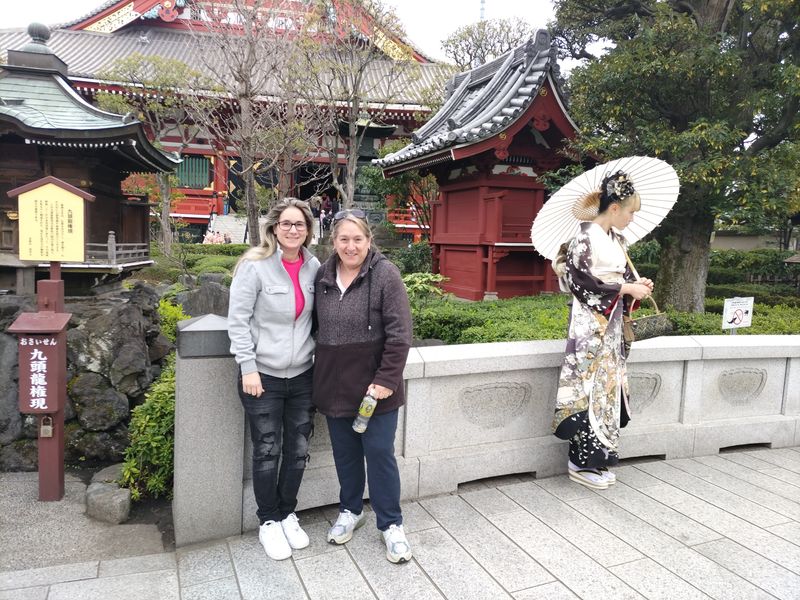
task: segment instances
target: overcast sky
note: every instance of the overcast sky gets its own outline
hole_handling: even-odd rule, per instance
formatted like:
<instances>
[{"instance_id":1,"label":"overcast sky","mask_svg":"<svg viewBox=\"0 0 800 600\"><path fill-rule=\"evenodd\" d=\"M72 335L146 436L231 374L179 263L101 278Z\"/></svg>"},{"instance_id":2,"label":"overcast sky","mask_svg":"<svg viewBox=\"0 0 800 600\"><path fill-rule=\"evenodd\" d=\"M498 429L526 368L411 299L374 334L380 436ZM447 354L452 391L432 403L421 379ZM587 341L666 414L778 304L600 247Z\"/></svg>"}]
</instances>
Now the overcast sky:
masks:
<instances>
[{"instance_id":1,"label":"overcast sky","mask_svg":"<svg viewBox=\"0 0 800 600\"><path fill-rule=\"evenodd\" d=\"M427 54L437 59L444 59L439 42L461 26L480 20L481 0L384 0L395 7L410 40ZM3 0L3 10L0 24L1 28L26 27L30 22L37 21L50 25L75 19L103 4L104 0ZM500 18L521 18L536 27L544 27L552 15L551 0L484 0L485 19Z\"/></svg>"}]
</instances>

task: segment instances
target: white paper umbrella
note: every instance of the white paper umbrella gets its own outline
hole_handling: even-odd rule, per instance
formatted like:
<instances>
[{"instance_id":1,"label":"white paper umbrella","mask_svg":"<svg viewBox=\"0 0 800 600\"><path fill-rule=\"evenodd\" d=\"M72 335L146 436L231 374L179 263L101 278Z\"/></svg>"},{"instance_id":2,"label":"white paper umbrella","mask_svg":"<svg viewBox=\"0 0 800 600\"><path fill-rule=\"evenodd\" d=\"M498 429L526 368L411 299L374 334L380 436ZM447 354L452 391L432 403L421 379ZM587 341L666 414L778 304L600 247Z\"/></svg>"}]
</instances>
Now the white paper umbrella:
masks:
<instances>
[{"instance_id":1,"label":"white paper umbrella","mask_svg":"<svg viewBox=\"0 0 800 600\"><path fill-rule=\"evenodd\" d=\"M641 209L635 213L633 221L621 232L629 243L634 243L650 233L665 217L677 200L680 184L675 170L666 162L652 157L634 156L614 160L596 167L574 178L549 198L535 218L531 232L532 241L536 250L547 259L554 260L561 245L576 236L580 229L580 203L587 195L600 190L601 183L606 176L621 170L626 173L641 201Z\"/></svg>"}]
</instances>

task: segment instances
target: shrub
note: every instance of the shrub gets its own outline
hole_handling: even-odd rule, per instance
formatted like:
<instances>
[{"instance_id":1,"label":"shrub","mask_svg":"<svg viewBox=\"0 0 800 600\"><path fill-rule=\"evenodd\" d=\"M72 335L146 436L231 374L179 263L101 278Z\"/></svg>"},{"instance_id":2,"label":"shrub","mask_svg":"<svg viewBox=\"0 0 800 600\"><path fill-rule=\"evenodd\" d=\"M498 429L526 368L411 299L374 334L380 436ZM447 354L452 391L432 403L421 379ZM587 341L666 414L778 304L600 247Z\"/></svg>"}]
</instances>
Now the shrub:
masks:
<instances>
[{"instance_id":1,"label":"shrub","mask_svg":"<svg viewBox=\"0 0 800 600\"><path fill-rule=\"evenodd\" d=\"M238 260L238 256L208 255L201 256L191 265L187 262L191 272L195 274L208 273L230 273Z\"/></svg>"},{"instance_id":2,"label":"shrub","mask_svg":"<svg viewBox=\"0 0 800 600\"><path fill-rule=\"evenodd\" d=\"M191 318L184 313L181 306L173 304L167 299L163 298L159 301L158 310L160 316L161 324L161 331L171 342L175 343L177 335L177 322L183 320Z\"/></svg>"},{"instance_id":3,"label":"shrub","mask_svg":"<svg viewBox=\"0 0 800 600\"><path fill-rule=\"evenodd\" d=\"M189 254L202 255L210 255L231 256L240 257L250 246L246 244L184 244L183 246Z\"/></svg>"},{"instance_id":4,"label":"shrub","mask_svg":"<svg viewBox=\"0 0 800 600\"><path fill-rule=\"evenodd\" d=\"M737 284L739 285L707 285L706 290L707 298L753 297L755 303L770 306L784 305L794 307L800 307L800 296L793 293L794 287L787 285Z\"/></svg>"},{"instance_id":5,"label":"shrub","mask_svg":"<svg viewBox=\"0 0 800 600\"><path fill-rule=\"evenodd\" d=\"M419 307L433 298L439 298L445 294L439 285L448 279L440 274L435 274L428 272L419 272L403 275L402 279L409 297L412 307Z\"/></svg>"},{"instance_id":6,"label":"shrub","mask_svg":"<svg viewBox=\"0 0 800 600\"><path fill-rule=\"evenodd\" d=\"M743 283L747 281L747 273L739 269L726 267L720 267L710 266L707 278L707 284L715 285L720 284L728 284Z\"/></svg>"},{"instance_id":7,"label":"shrub","mask_svg":"<svg viewBox=\"0 0 800 600\"><path fill-rule=\"evenodd\" d=\"M175 358L173 353L167 359L163 370L146 394L144 403L133 409L130 424L130 446L126 449L122 472L122 484L130 489L132 500L139 500L147 496L156 497L164 495L171 496L173 472L175 376Z\"/></svg>"},{"instance_id":8,"label":"shrub","mask_svg":"<svg viewBox=\"0 0 800 600\"><path fill-rule=\"evenodd\" d=\"M137 279L152 283L173 282L177 282L182 273L181 269L176 267L172 267L155 264L137 271L134 276Z\"/></svg>"},{"instance_id":9,"label":"shrub","mask_svg":"<svg viewBox=\"0 0 800 600\"><path fill-rule=\"evenodd\" d=\"M399 248L389 252L389 258L400 270L402 274L417 273L426 272L430 273L432 268L432 253L431 246L425 241L412 244L406 248Z\"/></svg>"},{"instance_id":10,"label":"shrub","mask_svg":"<svg viewBox=\"0 0 800 600\"><path fill-rule=\"evenodd\" d=\"M629 247L628 252L632 262L638 267L639 263L659 264L661 249L658 240L650 240L645 242L637 242Z\"/></svg>"}]
</instances>

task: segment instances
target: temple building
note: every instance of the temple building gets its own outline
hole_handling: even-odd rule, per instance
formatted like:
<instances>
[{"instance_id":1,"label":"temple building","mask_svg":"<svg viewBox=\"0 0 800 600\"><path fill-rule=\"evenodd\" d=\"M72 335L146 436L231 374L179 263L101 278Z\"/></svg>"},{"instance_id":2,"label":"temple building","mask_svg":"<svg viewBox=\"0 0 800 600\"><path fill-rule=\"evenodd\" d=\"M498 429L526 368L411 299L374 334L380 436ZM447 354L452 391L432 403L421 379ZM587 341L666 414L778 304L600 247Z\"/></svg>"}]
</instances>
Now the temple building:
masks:
<instances>
[{"instance_id":1,"label":"temple building","mask_svg":"<svg viewBox=\"0 0 800 600\"><path fill-rule=\"evenodd\" d=\"M43 25L29 26L30 40L19 49L8 51L7 64L0 66L0 290L21 294L33 293L36 273L45 271L50 265L19 261L18 199L8 197L7 192L43 177L52 176L94 196L96 200L88 205L85 216L85 263L63 263L62 271L69 286L71 273L92 274L93 279L119 275L127 271L151 264L149 240L149 205L146 198L122 194L121 182L132 173L173 172L180 164L180 159L162 152L150 143L140 122L129 116L125 117L99 110L74 91L67 76L68 67L47 45L49 30Z\"/></svg>"},{"instance_id":2,"label":"temple building","mask_svg":"<svg viewBox=\"0 0 800 600\"><path fill-rule=\"evenodd\" d=\"M87 101L94 102L100 90L128 94L118 82L104 80L103 75L120 59L134 54L180 60L191 67L202 71L202 62L198 56L197 32L206 22L203 0L110 0L99 4L95 10L53 28L49 44L50 48L69 65L68 76L72 88ZM168 137L160 139L161 146L168 151L179 151L183 159L176 172L179 182L175 191L179 199L172 207L171 217L202 226L208 224L211 213L224 215L241 191L241 182L235 173L238 158L232 148L224 147L202 131L186 145ZM434 63L408 41L378 30L369 41L384 52L389 62L401 54L420 65L419 76L387 105L384 98L365 98L365 115L379 114L383 124L389 127L393 137L406 137L420 124L419 116L431 112L423 102L424 91L439 81L448 67ZM309 10L307 2L280 2L279 26L290 32ZM0 49L19 49L27 43L27 36L23 30L0 30ZM368 163L386 135L385 129L377 127L375 137L365 137L360 158L361 163ZM292 193L304 199L319 191L319 186L304 185L307 174L301 171L293 174ZM311 161L321 165L331 163L326 153L321 152ZM273 181L267 176L261 182L268 187ZM369 75L380 79L380 71ZM345 166L343 153L338 162ZM347 16L342 8L341 21ZM223 6L225 2L216 2L215 6Z\"/></svg>"},{"instance_id":3,"label":"temple building","mask_svg":"<svg viewBox=\"0 0 800 600\"><path fill-rule=\"evenodd\" d=\"M433 246L434 270L449 278L443 288L459 297L474 300L501 298L558 291L557 282L548 262L533 249L530 237L532 221L546 199L546 191L538 177L543 172L559 168L569 162L560 151L578 129L566 111L556 56L548 31L540 30L524 44L493 61L456 75L447 85L445 104L428 122L413 134L412 144L375 162L388 177L413 169L434 174L439 185L439 197L432 207L431 242Z\"/></svg>"}]
</instances>

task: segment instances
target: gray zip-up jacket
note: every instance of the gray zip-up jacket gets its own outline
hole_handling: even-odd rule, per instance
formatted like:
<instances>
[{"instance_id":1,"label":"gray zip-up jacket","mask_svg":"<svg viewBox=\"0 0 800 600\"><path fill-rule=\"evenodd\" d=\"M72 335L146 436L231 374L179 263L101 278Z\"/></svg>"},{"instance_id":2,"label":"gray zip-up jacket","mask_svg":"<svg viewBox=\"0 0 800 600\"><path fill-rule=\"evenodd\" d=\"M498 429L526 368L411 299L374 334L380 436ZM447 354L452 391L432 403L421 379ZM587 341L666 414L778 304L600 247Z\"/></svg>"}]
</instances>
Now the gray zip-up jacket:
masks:
<instances>
[{"instance_id":1,"label":"gray zip-up jacket","mask_svg":"<svg viewBox=\"0 0 800 600\"><path fill-rule=\"evenodd\" d=\"M313 361L314 341L311 335L314 303L314 279L320 265L319 260L303 247L304 262L299 273L299 279L305 300L305 306L300 316L295 319L295 295L291 278L281 262L282 252L280 248L271 256L262 260L245 260L239 266L231 284L228 317L228 332L231 343L230 350L239 365L242 376L255 371L282 378L292 378L311 368Z\"/></svg>"}]
</instances>

